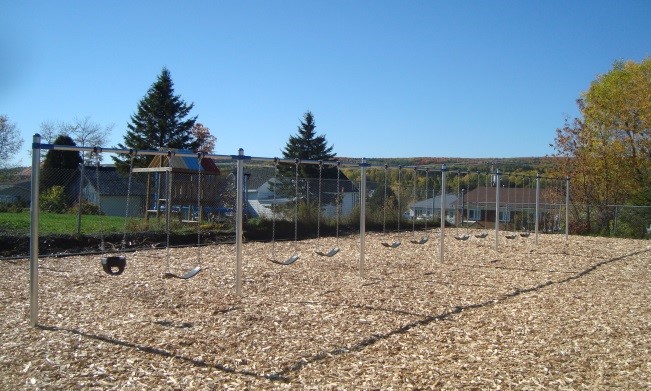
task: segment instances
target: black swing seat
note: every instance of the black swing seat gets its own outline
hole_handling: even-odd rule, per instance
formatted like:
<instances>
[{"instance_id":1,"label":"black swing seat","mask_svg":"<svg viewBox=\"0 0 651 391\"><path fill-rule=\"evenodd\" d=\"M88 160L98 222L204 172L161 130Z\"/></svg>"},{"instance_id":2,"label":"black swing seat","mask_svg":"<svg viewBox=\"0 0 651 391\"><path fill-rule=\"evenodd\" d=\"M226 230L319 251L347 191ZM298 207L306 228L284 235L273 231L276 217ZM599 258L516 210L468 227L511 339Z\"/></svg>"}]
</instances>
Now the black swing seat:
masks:
<instances>
[{"instance_id":1,"label":"black swing seat","mask_svg":"<svg viewBox=\"0 0 651 391\"><path fill-rule=\"evenodd\" d=\"M466 234L461 234L463 235L455 236L453 237L457 240L459 240L464 241L469 239L470 237L470 235Z\"/></svg>"},{"instance_id":2,"label":"black swing seat","mask_svg":"<svg viewBox=\"0 0 651 391\"><path fill-rule=\"evenodd\" d=\"M522 237L528 237L530 236L530 232L526 231L528 232L521 232L520 235Z\"/></svg>"},{"instance_id":3,"label":"black swing seat","mask_svg":"<svg viewBox=\"0 0 651 391\"><path fill-rule=\"evenodd\" d=\"M122 255L120 256L107 256L102 258L101 263L103 269L107 274L115 276L119 275L123 273L126 267L126 257Z\"/></svg>"},{"instance_id":4,"label":"black swing seat","mask_svg":"<svg viewBox=\"0 0 651 391\"><path fill-rule=\"evenodd\" d=\"M268 260L276 264L282 265L285 266L290 265L294 263L299 259L299 255L297 254L293 255L291 257L284 261L279 261L273 258L268 258Z\"/></svg>"},{"instance_id":5,"label":"black swing seat","mask_svg":"<svg viewBox=\"0 0 651 391\"><path fill-rule=\"evenodd\" d=\"M518 236L515 234L508 234L504 236L507 238L505 239L514 239Z\"/></svg>"},{"instance_id":6,"label":"black swing seat","mask_svg":"<svg viewBox=\"0 0 651 391\"><path fill-rule=\"evenodd\" d=\"M337 254L340 250L340 248L338 247L334 247L328 251L329 252L325 253L321 251L315 251L316 254L322 256L331 257Z\"/></svg>"},{"instance_id":7,"label":"black swing seat","mask_svg":"<svg viewBox=\"0 0 651 391\"><path fill-rule=\"evenodd\" d=\"M163 278L170 278L185 279L189 279L195 276L200 272L202 271L202 267L198 266L189 271L182 275L178 275L170 272L167 272L163 274Z\"/></svg>"},{"instance_id":8,"label":"black swing seat","mask_svg":"<svg viewBox=\"0 0 651 391\"><path fill-rule=\"evenodd\" d=\"M395 241L391 243L387 242L382 242L381 244L386 247L393 248L397 248L402 243L399 241Z\"/></svg>"},{"instance_id":9,"label":"black swing seat","mask_svg":"<svg viewBox=\"0 0 651 391\"><path fill-rule=\"evenodd\" d=\"M480 238L484 238L488 236L488 232L485 231L478 234L475 234L475 237Z\"/></svg>"},{"instance_id":10,"label":"black swing seat","mask_svg":"<svg viewBox=\"0 0 651 391\"><path fill-rule=\"evenodd\" d=\"M429 239L429 237L427 236L423 236L418 240L411 240L411 243L416 244L425 244Z\"/></svg>"}]
</instances>

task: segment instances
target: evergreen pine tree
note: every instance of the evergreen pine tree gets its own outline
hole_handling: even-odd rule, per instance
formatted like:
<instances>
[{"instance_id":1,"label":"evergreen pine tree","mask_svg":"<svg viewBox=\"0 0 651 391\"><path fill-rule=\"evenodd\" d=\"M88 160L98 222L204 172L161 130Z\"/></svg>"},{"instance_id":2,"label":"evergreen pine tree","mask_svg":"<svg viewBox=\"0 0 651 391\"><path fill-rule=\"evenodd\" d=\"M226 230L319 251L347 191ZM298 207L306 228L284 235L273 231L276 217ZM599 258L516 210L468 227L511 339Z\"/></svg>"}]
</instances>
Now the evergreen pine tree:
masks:
<instances>
[{"instance_id":1,"label":"evergreen pine tree","mask_svg":"<svg viewBox=\"0 0 651 391\"><path fill-rule=\"evenodd\" d=\"M284 159L317 160L327 161L332 160L337 154L332 152L333 146L328 147L325 135L317 135L315 130L316 126L313 114L308 110L304 115L298 130L298 134L290 137L283 152ZM299 176L305 178L318 178L319 174L319 168L315 165L301 165L299 168ZM322 174L323 178L332 178L336 177L336 168L324 168ZM289 170L285 169L284 171L286 175Z\"/></svg>"},{"instance_id":2,"label":"evergreen pine tree","mask_svg":"<svg viewBox=\"0 0 651 391\"><path fill-rule=\"evenodd\" d=\"M52 149L47 152L42 165L41 180L42 193L54 186L64 186L70 179L73 175L71 170L77 170L82 161L81 154L77 151L56 150ZM76 146L76 143L68 135L59 135L52 143L59 145Z\"/></svg>"},{"instance_id":3,"label":"evergreen pine tree","mask_svg":"<svg viewBox=\"0 0 651 391\"><path fill-rule=\"evenodd\" d=\"M163 68L161 73L152 85L143 99L139 102L136 114L132 115L123 143L118 144L118 148L139 150L148 149L187 149L194 150L198 145L191 131L198 117L188 117L194 103L187 104L179 95L174 95L173 81L167 68ZM138 166L145 166L151 161L151 157L141 156L133 163ZM125 156L112 157L117 165L123 167L127 164L129 158Z\"/></svg>"},{"instance_id":4,"label":"evergreen pine tree","mask_svg":"<svg viewBox=\"0 0 651 391\"><path fill-rule=\"evenodd\" d=\"M82 159L78 151L74 151L56 150L52 149L47 152L44 159L42 167L45 169L55 168L53 169L77 169L82 162ZM54 140L53 144L71 146L76 146L76 144L72 139L72 138L66 135L60 135Z\"/></svg>"}]
</instances>

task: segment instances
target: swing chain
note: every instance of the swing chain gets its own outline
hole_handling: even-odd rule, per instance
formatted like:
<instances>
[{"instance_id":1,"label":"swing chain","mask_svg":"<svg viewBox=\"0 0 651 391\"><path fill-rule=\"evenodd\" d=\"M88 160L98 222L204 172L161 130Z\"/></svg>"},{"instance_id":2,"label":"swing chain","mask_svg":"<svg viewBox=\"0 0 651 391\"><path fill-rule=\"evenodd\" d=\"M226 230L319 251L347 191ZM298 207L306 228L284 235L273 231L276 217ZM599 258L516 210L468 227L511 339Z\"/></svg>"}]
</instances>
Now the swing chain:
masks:
<instances>
[{"instance_id":1,"label":"swing chain","mask_svg":"<svg viewBox=\"0 0 651 391\"><path fill-rule=\"evenodd\" d=\"M402 214L401 207L401 194L402 188L401 171L403 167L401 166L402 165L398 166L398 192L397 197L398 209L398 213L397 220L398 218L397 227L397 233L400 234L400 226Z\"/></svg>"},{"instance_id":2,"label":"swing chain","mask_svg":"<svg viewBox=\"0 0 651 391\"><path fill-rule=\"evenodd\" d=\"M130 201L132 186L132 177L134 162L135 158L137 154L137 150L130 149L129 153L130 159L129 172L128 176L127 189L127 194L126 203L124 224L122 241L121 242L121 252L124 253L126 248L126 240L129 214L130 210Z\"/></svg>"},{"instance_id":3,"label":"swing chain","mask_svg":"<svg viewBox=\"0 0 651 391\"><path fill-rule=\"evenodd\" d=\"M171 264L170 241L170 234L171 212L171 194L172 192L171 179L173 167L172 161L173 155L173 151L169 150L167 152L168 162L166 199L165 212L166 210L166 251L167 273L170 273L171 268Z\"/></svg>"},{"instance_id":4,"label":"swing chain","mask_svg":"<svg viewBox=\"0 0 651 391\"><path fill-rule=\"evenodd\" d=\"M275 248L276 226L276 207L277 199L276 192L278 184L278 178L279 170L278 163L278 158L274 158L274 173L275 179L273 183L273 191L272 214L272 258L275 259Z\"/></svg>"},{"instance_id":5,"label":"swing chain","mask_svg":"<svg viewBox=\"0 0 651 391\"><path fill-rule=\"evenodd\" d=\"M294 226L294 242L295 246L298 239L298 221L299 203L298 205L299 195L298 185L299 177L299 165L300 161L297 157L295 160L295 203Z\"/></svg>"},{"instance_id":6,"label":"swing chain","mask_svg":"<svg viewBox=\"0 0 651 391\"><path fill-rule=\"evenodd\" d=\"M100 174L99 175L100 167L100 163L99 154L101 151L101 147L94 147L91 154L95 154L96 160L96 171L95 169L97 196L97 200L98 210L100 214L99 224L100 226L100 251L103 253L105 250L105 243L104 230L103 219L101 209L101 199Z\"/></svg>"},{"instance_id":7,"label":"swing chain","mask_svg":"<svg viewBox=\"0 0 651 391\"><path fill-rule=\"evenodd\" d=\"M418 173L418 169L415 165L414 168L414 177L413 198L413 202L416 202L417 198L417 191ZM414 208L412 216L412 229L414 236L415 234L415 230L416 214L415 212L416 208Z\"/></svg>"},{"instance_id":8,"label":"swing chain","mask_svg":"<svg viewBox=\"0 0 651 391\"><path fill-rule=\"evenodd\" d=\"M388 164L385 164L384 169L385 169L384 174L384 196L383 217L383 235L386 235L386 216L387 202L388 180L387 176L388 174Z\"/></svg>"},{"instance_id":9,"label":"swing chain","mask_svg":"<svg viewBox=\"0 0 651 391\"><path fill-rule=\"evenodd\" d=\"M425 187L425 195L424 199L426 200L428 199L429 187L429 168L426 168L425 170L426 174ZM427 225L428 217L426 214L425 219L425 232L427 232L428 224ZM432 217L434 213L434 212L432 209ZM424 209L427 211L427 208Z\"/></svg>"},{"instance_id":10,"label":"swing chain","mask_svg":"<svg viewBox=\"0 0 651 391\"><path fill-rule=\"evenodd\" d=\"M202 210L202 169L203 171L202 162L204 157L206 153L204 151L200 151L197 153L198 165L198 170L197 193L197 209L198 207L197 216L197 262L200 268L201 266L202 257L201 248L201 232Z\"/></svg>"},{"instance_id":11,"label":"swing chain","mask_svg":"<svg viewBox=\"0 0 651 391\"><path fill-rule=\"evenodd\" d=\"M337 160L337 179L336 202L336 240L337 246L339 243L339 223L341 203L340 196L344 195L340 193L341 189L340 188L340 166L341 162Z\"/></svg>"},{"instance_id":12,"label":"swing chain","mask_svg":"<svg viewBox=\"0 0 651 391\"><path fill-rule=\"evenodd\" d=\"M320 236L320 226L321 216L322 194L322 181L323 161L319 159L319 172L318 193L318 198L317 219L317 237L319 240Z\"/></svg>"}]
</instances>

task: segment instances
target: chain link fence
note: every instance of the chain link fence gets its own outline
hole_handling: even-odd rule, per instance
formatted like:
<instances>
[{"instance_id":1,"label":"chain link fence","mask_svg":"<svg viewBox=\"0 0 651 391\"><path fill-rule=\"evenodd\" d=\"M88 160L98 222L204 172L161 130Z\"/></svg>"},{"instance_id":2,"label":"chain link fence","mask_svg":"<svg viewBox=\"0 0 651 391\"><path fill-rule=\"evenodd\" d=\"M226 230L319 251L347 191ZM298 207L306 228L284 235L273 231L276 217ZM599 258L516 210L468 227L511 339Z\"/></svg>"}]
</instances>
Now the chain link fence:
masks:
<instances>
[{"instance_id":1,"label":"chain link fence","mask_svg":"<svg viewBox=\"0 0 651 391\"><path fill-rule=\"evenodd\" d=\"M573 204L570 208L570 232L576 234L620 237L633 238L651 238L651 206L611 205L602 206Z\"/></svg>"},{"instance_id":2,"label":"chain link fence","mask_svg":"<svg viewBox=\"0 0 651 391\"><path fill-rule=\"evenodd\" d=\"M111 166L88 166L77 169L42 169L39 194L40 214L39 229L42 237L44 253L67 251L97 251L101 237L116 248L124 236L131 247L167 245L166 236L169 229L172 245L235 241L236 184L233 164L224 164L215 172L198 173L185 170L134 172L130 175ZM245 236L247 240L288 240L354 234L359 232L360 200L358 175L352 181L341 171L334 170L320 178L298 178L289 171L280 174L273 165L245 165L244 207L243 211ZM434 206L441 189L436 187L436 174L430 174L431 185L425 186L422 178L405 171L400 182L390 181L385 185L381 171L369 176L367 187L366 227L368 231L393 232L434 227L440 224L440 205ZM13 169L0 172L0 256L26 256L28 251L29 233L30 169ZM599 206L575 204L570 206L570 233L638 238L648 238L651 231L651 206ZM541 216L541 232L564 232L565 205L559 203L555 214L550 212ZM455 215L459 208L454 188L448 189L448 224L460 224ZM56 238L65 238L61 246L56 246Z\"/></svg>"}]
</instances>

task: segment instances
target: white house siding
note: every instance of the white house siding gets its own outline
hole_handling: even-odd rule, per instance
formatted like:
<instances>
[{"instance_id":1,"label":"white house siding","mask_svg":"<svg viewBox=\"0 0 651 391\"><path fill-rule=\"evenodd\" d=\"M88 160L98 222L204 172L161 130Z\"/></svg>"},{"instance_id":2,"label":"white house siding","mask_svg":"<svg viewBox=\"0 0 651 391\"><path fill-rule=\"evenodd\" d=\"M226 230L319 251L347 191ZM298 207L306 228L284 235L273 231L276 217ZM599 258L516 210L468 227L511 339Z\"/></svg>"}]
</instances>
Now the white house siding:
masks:
<instances>
[{"instance_id":1,"label":"white house siding","mask_svg":"<svg viewBox=\"0 0 651 391\"><path fill-rule=\"evenodd\" d=\"M101 201L101 209L104 214L110 216L125 216L127 200L125 196L102 196ZM129 217L142 217L144 214L144 197L138 196L131 196L129 202Z\"/></svg>"}]
</instances>

